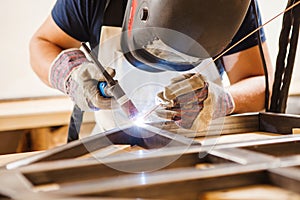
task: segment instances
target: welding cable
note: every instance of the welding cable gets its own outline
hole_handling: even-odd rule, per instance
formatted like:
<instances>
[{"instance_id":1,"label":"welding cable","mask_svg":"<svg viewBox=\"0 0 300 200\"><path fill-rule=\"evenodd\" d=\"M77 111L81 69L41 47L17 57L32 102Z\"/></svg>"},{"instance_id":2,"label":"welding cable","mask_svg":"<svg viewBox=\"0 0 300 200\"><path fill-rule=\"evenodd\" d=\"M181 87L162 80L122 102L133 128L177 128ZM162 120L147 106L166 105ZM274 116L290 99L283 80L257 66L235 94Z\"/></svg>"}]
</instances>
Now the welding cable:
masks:
<instances>
[{"instance_id":1,"label":"welding cable","mask_svg":"<svg viewBox=\"0 0 300 200\"><path fill-rule=\"evenodd\" d=\"M292 23L291 25L292 27L290 38L289 41L289 48L287 58L287 62L285 71L284 76L282 80L282 88L280 94L280 98L278 103L279 105L278 107L280 108L279 112L284 113L286 109L286 104L288 96L289 88L291 80L297 50L297 47L299 35L299 19L294 15L297 13L294 9L291 11Z\"/></svg>"},{"instance_id":2,"label":"welding cable","mask_svg":"<svg viewBox=\"0 0 300 200\"><path fill-rule=\"evenodd\" d=\"M259 49L263 66L265 77L265 110L268 111L269 109L269 99L270 95L269 86L269 78L266 61L262 45L261 34L261 29L260 29L255 33L257 34ZM251 0L251 5L255 15L255 23L256 27L259 27L259 16L258 16L256 0Z\"/></svg>"},{"instance_id":3,"label":"welding cable","mask_svg":"<svg viewBox=\"0 0 300 200\"><path fill-rule=\"evenodd\" d=\"M299 9L299 4L300 0L288 0L287 8L294 6L292 10L290 10L284 14L283 18L282 27L279 40L279 49L276 62L275 80L273 86L273 94L272 94L270 110L271 112L284 113L286 109L286 104L288 96L289 87L291 79L295 58L298 40L299 34L299 16L293 16L298 13L295 9ZM287 66L284 65L287 60ZM294 8L296 5L298 8ZM289 50L287 49L289 45Z\"/></svg>"}]
</instances>

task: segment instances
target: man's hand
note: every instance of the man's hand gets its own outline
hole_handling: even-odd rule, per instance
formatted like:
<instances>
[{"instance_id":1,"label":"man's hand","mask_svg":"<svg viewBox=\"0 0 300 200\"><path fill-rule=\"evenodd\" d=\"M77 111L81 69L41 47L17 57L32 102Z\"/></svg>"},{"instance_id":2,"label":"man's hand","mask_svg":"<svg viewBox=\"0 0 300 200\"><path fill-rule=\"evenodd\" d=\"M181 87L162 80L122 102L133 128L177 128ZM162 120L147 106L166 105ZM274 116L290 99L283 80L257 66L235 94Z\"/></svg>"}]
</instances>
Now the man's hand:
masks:
<instances>
[{"instance_id":1,"label":"man's hand","mask_svg":"<svg viewBox=\"0 0 300 200\"><path fill-rule=\"evenodd\" d=\"M180 127L197 131L206 130L212 119L224 116L232 113L234 109L234 103L230 94L223 88L213 83L208 81L200 74L190 73L192 74L185 74L177 77L171 80L171 84L165 88L163 92L158 93L159 100L165 109L160 109L155 112L160 117L175 121Z\"/></svg>"},{"instance_id":2,"label":"man's hand","mask_svg":"<svg viewBox=\"0 0 300 200\"><path fill-rule=\"evenodd\" d=\"M111 106L111 98L104 98L100 93L98 87L98 83L105 80L102 74L98 68L93 64L88 61L83 52L78 49L71 49L62 52L55 60L52 64L50 70L49 77L49 81L53 87L61 91L66 94L78 105L81 110L86 111L93 111L101 109L109 109ZM113 77L115 73L114 69L111 68L107 68L108 73Z\"/></svg>"}]
</instances>

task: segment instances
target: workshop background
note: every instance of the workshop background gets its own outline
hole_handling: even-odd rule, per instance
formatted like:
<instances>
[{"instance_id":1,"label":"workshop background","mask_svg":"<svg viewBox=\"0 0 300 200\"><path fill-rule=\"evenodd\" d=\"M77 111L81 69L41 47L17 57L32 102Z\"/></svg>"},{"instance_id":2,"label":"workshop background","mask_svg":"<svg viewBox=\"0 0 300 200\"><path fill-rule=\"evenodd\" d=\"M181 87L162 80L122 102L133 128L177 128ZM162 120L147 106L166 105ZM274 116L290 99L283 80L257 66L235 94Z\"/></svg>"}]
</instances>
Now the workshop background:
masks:
<instances>
[{"instance_id":1,"label":"workshop background","mask_svg":"<svg viewBox=\"0 0 300 200\"><path fill-rule=\"evenodd\" d=\"M29 61L29 40L38 27L45 20L56 0L14 0L6 1L2 0L0 11L0 23L1 27L0 32L1 36L0 41L1 46L0 51L1 58L0 89L0 154L29 151L43 150L66 142L66 133L72 106L72 102L57 91L48 87L41 82L31 69ZM290 89L287 112L295 114L300 114L300 101L297 99L300 94L300 68L299 47ZM265 30L267 38L272 61L275 66L278 49L278 40L280 32L282 20L282 16L265 26ZM287 0L278 0L274 1L264 0L259 0L264 23L285 9ZM87 115L84 121L86 125L85 133L88 135L94 122L92 115Z\"/></svg>"}]
</instances>

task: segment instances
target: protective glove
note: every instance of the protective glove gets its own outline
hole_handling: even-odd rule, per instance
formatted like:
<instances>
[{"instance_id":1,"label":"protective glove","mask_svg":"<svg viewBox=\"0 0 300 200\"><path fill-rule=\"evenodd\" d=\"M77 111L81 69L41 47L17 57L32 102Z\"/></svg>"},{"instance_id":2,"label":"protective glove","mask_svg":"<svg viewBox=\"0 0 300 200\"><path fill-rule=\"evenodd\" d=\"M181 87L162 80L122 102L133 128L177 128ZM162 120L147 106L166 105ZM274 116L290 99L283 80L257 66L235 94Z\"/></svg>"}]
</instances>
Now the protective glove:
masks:
<instances>
[{"instance_id":1,"label":"protective glove","mask_svg":"<svg viewBox=\"0 0 300 200\"><path fill-rule=\"evenodd\" d=\"M184 74L172 79L169 86L165 87L164 91L157 94L158 99L162 105L163 109L157 109L156 114L160 117L170 120L174 120L176 124L183 128L198 131L206 130L212 120L232 113L234 109L234 102L230 93L223 88L207 80L200 74L191 73L189 74Z\"/></svg>"},{"instance_id":2,"label":"protective glove","mask_svg":"<svg viewBox=\"0 0 300 200\"><path fill-rule=\"evenodd\" d=\"M70 97L79 108L83 111L93 111L101 109L111 109L111 99L102 96L99 91L98 87L98 83L105 80L102 74L98 68L92 63L88 61L83 52L78 49L70 49L64 51L59 54L52 64L50 68L49 77L49 81L52 86L53 87L61 91ZM107 70L109 74L113 77L115 74L115 70L108 67Z\"/></svg>"}]
</instances>

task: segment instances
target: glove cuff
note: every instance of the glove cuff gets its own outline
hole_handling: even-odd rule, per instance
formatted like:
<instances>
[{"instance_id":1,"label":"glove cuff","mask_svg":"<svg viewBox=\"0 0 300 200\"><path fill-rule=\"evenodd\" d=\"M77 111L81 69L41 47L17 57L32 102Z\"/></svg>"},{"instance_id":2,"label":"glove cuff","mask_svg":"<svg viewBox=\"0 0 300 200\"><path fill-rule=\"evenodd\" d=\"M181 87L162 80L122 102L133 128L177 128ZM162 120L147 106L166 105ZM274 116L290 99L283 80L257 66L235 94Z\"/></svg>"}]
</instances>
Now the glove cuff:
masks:
<instances>
[{"instance_id":1,"label":"glove cuff","mask_svg":"<svg viewBox=\"0 0 300 200\"><path fill-rule=\"evenodd\" d=\"M225 98L226 106L227 109L226 110L226 115L232 114L235 109L235 103L233 98L231 94L227 91L226 92L226 98L225 96L226 100Z\"/></svg>"},{"instance_id":2,"label":"glove cuff","mask_svg":"<svg viewBox=\"0 0 300 200\"><path fill-rule=\"evenodd\" d=\"M213 115L212 119L214 119L228 115L233 113L235 109L235 105L234 100L231 94L225 89L212 83L209 85L209 89L211 89L212 96L214 108L213 109Z\"/></svg>"},{"instance_id":3,"label":"glove cuff","mask_svg":"<svg viewBox=\"0 0 300 200\"><path fill-rule=\"evenodd\" d=\"M70 49L62 51L51 64L49 74L49 82L53 88L55 88L63 92L64 93L66 93L66 88L65 83L68 78L73 70L83 63L88 61L84 54L81 50L73 48L74 49Z\"/></svg>"}]
</instances>

